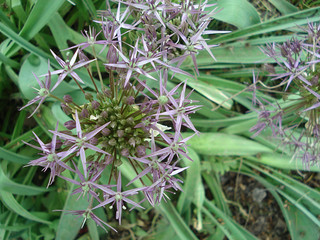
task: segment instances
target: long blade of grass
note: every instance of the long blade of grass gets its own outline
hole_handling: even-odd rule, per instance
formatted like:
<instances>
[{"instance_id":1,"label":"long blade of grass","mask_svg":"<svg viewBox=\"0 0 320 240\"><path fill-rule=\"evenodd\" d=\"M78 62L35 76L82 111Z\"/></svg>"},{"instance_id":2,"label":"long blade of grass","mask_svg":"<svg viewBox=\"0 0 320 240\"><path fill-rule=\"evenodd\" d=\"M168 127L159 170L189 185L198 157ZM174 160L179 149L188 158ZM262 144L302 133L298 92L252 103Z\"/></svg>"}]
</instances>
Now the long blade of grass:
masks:
<instances>
[{"instance_id":1,"label":"long blade of grass","mask_svg":"<svg viewBox=\"0 0 320 240\"><path fill-rule=\"evenodd\" d=\"M318 21L320 14L320 7L303 10L296 13L290 14L274 19L269 20L262 23L251 26L216 38L213 40L207 42L210 44L219 44L236 40L242 38L256 35L260 34L267 33L279 30L286 30L292 27L296 27L296 25L301 25L306 24L310 22Z\"/></svg>"},{"instance_id":2,"label":"long blade of grass","mask_svg":"<svg viewBox=\"0 0 320 240\"><path fill-rule=\"evenodd\" d=\"M0 191L0 195L1 199L6 206L12 211L19 215L32 221L34 221L46 224L51 224L49 221L45 220L34 215L28 211L21 205L20 205L11 193L4 191Z\"/></svg>"},{"instance_id":3,"label":"long blade of grass","mask_svg":"<svg viewBox=\"0 0 320 240\"><path fill-rule=\"evenodd\" d=\"M31 195L29 196L41 194L48 191L48 189L41 187L31 186L23 184L19 184L9 179L4 173L1 167L0 168L0 191L5 191L13 194L22 195Z\"/></svg>"}]
</instances>

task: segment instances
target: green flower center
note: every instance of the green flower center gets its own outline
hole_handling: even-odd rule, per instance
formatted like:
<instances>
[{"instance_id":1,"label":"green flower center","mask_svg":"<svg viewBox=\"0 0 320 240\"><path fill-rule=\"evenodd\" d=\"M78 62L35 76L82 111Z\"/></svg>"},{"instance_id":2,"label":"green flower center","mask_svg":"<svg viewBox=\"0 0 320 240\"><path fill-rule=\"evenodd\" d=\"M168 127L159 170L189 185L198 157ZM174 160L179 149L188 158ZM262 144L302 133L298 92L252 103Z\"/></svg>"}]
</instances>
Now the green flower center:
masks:
<instances>
[{"instance_id":1,"label":"green flower center","mask_svg":"<svg viewBox=\"0 0 320 240\"><path fill-rule=\"evenodd\" d=\"M122 200L123 197L122 197L121 193L117 193L115 196L115 200L120 201L118 200Z\"/></svg>"},{"instance_id":2,"label":"green flower center","mask_svg":"<svg viewBox=\"0 0 320 240\"><path fill-rule=\"evenodd\" d=\"M164 96L159 96L158 101L160 105L164 105L168 103L169 100L168 97Z\"/></svg>"},{"instance_id":3,"label":"green flower center","mask_svg":"<svg viewBox=\"0 0 320 240\"><path fill-rule=\"evenodd\" d=\"M82 147L86 140L86 137L84 137L80 139L77 139L76 144L78 147Z\"/></svg>"},{"instance_id":4,"label":"green flower center","mask_svg":"<svg viewBox=\"0 0 320 240\"><path fill-rule=\"evenodd\" d=\"M44 88L42 88L38 91L38 95L42 97L44 97L48 96L49 92L48 89Z\"/></svg>"},{"instance_id":5,"label":"green flower center","mask_svg":"<svg viewBox=\"0 0 320 240\"><path fill-rule=\"evenodd\" d=\"M56 154L54 153L50 154L47 156L47 161L51 162L59 160L58 159L58 158Z\"/></svg>"},{"instance_id":6,"label":"green flower center","mask_svg":"<svg viewBox=\"0 0 320 240\"><path fill-rule=\"evenodd\" d=\"M179 145L175 143L174 142L171 146L171 149L174 151L178 151L179 147Z\"/></svg>"}]
</instances>

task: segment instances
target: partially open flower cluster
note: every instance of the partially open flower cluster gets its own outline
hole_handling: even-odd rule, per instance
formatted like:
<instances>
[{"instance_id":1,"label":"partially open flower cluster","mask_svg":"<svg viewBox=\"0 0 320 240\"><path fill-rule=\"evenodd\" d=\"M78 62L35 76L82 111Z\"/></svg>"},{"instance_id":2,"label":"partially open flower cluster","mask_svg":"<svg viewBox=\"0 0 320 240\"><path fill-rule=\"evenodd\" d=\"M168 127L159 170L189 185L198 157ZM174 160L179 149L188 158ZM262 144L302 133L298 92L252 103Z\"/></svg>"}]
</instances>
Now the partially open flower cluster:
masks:
<instances>
[{"instance_id":1,"label":"partially open flower cluster","mask_svg":"<svg viewBox=\"0 0 320 240\"><path fill-rule=\"evenodd\" d=\"M267 67L272 77L273 76L272 80L281 80L280 84L267 88L272 89L278 89L285 85L283 99L284 104L275 106L267 102L263 103L263 100L257 101L262 109L259 113L259 122L250 130L257 135L267 126L271 127L274 136L279 137L283 143L291 147L294 152L294 158L301 158L307 170L311 165L319 165L320 161L320 100L320 84L319 80L320 72L320 26L310 22L308 26L300 29L307 34L302 34L297 37L287 41L282 44L271 44L262 50L266 55L272 58L276 61L276 67L282 69L281 73L276 73L273 66ZM289 123L290 128L282 128L282 122L284 118L291 119Z\"/></svg>"},{"instance_id":2,"label":"partially open flower cluster","mask_svg":"<svg viewBox=\"0 0 320 240\"><path fill-rule=\"evenodd\" d=\"M183 139L181 132L182 128L198 133L188 116L200 107L193 105L186 90L186 82L181 83L171 89L167 87L169 75L179 74L192 75L179 68L183 61L190 55L197 71L195 56L199 50L205 49L213 56L202 35L216 33L218 31L205 31L214 12L205 12L206 2L195 6L192 1L180 1L140 0L138 1L117 1L115 14L107 2L108 10L100 12L101 20L97 20L102 30L97 33L93 27L83 33L86 41L70 48L76 50L71 58L64 61L52 51L53 56L61 66L61 69L45 74L46 82L42 83L35 75L39 85L38 95L24 107L40 101L33 115L48 96L60 100L63 111L74 119L63 123L69 131L49 131L54 134L51 143L45 144L34 134L40 147L30 145L43 152L41 158L32 161L27 165L40 166L51 171L49 185L53 183L56 175L78 186L73 193L88 197L88 209L71 210L70 213L93 219L100 227L110 226L97 217L92 211L98 208L116 205L116 218L121 224L121 212L125 207L124 203L141 208L141 204L131 201L130 196L142 193L147 201L153 206L166 197L165 191L181 189L176 175L185 169L178 166L179 159L183 156L191 160L187 153L186 142L194 135ZM87 102L80 103L69 95L65 95L62 100L51 93L68 77L75 81L84 95ZM124 189L121 183L121 171L117 168L122 165L123 161L127 161L137 174ZM87 87L77 73L79 68L85 68L94 86L95 92L88 91ZM108 167L111 173L108 185L100 184L99 179ZM102 45L106 51L106 58L101 64L96 49L97 45ZM61 175L66 169L79 177L79 182ZM51 88L51 75L59 75L56 84ZM140 181L143 187L137 189L132 186L134 181ZM116 180L116 186L110 184L113 176ZM91 52L93 59L88 58L87 49ZM75 159L78 155L81 162L77 164ZM106 73L101 68L103 63ZM124 5L124 11L120 11ZM93 78L99 78L99 82Z\"/></svg>"}]
</instances>

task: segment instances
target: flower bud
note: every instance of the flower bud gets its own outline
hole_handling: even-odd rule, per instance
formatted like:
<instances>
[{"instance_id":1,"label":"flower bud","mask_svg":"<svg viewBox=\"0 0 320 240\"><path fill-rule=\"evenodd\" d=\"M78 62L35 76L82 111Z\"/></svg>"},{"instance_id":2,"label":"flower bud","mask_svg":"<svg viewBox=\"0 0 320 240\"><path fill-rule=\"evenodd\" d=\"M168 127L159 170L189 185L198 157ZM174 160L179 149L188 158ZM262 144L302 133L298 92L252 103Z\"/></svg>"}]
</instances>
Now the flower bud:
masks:
<instances>
[{"instance_id":1,"label":"flower bud","mask_svg":"<svg viewBox=\"0 0 320 240\"><path fill-rule=\"evenodd\" d=\"M84 62L89 61L89 58L85 55L81 49L79 49L79 56L78 54L80 62ZM88 68L89 66L89 64L84 65L85 68Z\"/></svg>"},{"instance_id":2,"label":"flower bud","mask_svg":"<svg viewBox=\"0 0 320 240\"><path fill-rule=\"evenodd\" d=\"M102 111L100 115L102 119L103 117L105 120L108 116L108 113L106 111Z\"/></svg>"},{"instance_id":3,"label":"flower bud","mask_svg":"<svg viewBox=\"0 0 320 240\"><path fill-rule=\"evenodd\" d=\"M137 90L139 91L143 91L145 87L139 82L136 87ZM145 85L146 82L147 81L143 81Z\"/></svg>"},{"instance_id":4,"label":"flower bud","mask_svg":"<svg viewBox=\"0 0 320 240\"><path fill-rule=\"evenodd\" d=\"M94 110L95 110L99 108L100 107L100 103L94 100L91 102L91 105Z\"/></svg>"},{"instance_id":5,"label":"flower bud","mask_svg":"<svg viewBox=\"0 0 320 240\"><path fill-rule=\"evenodd\" d=\"M105 99L105 95L104 94L99 92L98 94L97 92L97 99L101 101L104 101Z\"/></svg>"},{"instance_id":6,"label":"flower bud","mask_svg":"<svg viewBox=\"0 0 320 240\"><path fill-rule=\"evenodd\" d=\"M101 132L103 136L108 136L110 133L111 132L110 129L106 128L104 128L104 130L103 128Z\"/></svg>"},{"instance_id":7,"label":"flower bud","mask_svg":"<svg viewBox=\"0 0 320 240\"><path fill-rule=\"evenodd\" d=\"M136 142L135 141L134 137L131 137L128 142L129 142L130 145L134 147L135 147Z\"/></svg>"},{"instance_id":8,"label":"flower bud","mask_svg":"<svg viewBox=\"0 0 320 240\"><path fill-rule=\"evenodd\" d=\"M130 105L134 104L135 100L133 96L130 96L126 98L125 101L126 104Z\"/></svg>"},{"instance_id":9,"label":"flower bud","mask_svg":"<svg viewBox=\"0 0 320 240\"><path fill-rule=\"evenodd\" d=\"M121 150L121 155L125 157L128 157L129 155L129 150L126 148L125 148Z\"/></svg>"},{"instance_id":10,"label":"flower bud","mask_svg":"<svg viewBox=\"0 0 320 240\"><path fill-rule=\"evenodd\" d=\"M113 138L109 140L108 143L108 144L112 146L116 146L117 144L117 143L116 139Z\"/></svg>"},{"instance_id":11,"label":"flower bud","mask_svg":"<svg viewBox=\"0 0 320 240\"><path fill-rule=\"evenodd\" d=\"M106 89L102 92L109 98L111 98L112 94L111 90L107 89Z\"/></svg>"},{"instance_id":12,"label":"flower bud","mask_svg":"<svg viewBox=\"0 0 320 240\"><path fill-rule=\"evenodd\" d=\"M136 150L138 158L139 157L145 156L146 152L146 150L145 146L141 145L138 145L140 146L137 146Z\"/></svg>"},{"instance_id":13,"label":"flower bud","mask_svg":"<svg viewBox=\"0 0 320 240\"><path fill-rule=\"evenodd\" d=\"M73 101L72 97L69 95L64 95L63 100L67 103L72 103Z\"/></svg>"},{"instance_id":14,"label":"flower bud","mask_svg":"<svg viewBox=\"0 0 320 240\"><path fill-rule=\"evenodd\" d=\"M62 110L68 115L70 115L72 113L72 109L70 107L63 103L61 103Z\"/></svg>"},{"instance_id":15,"label":"flower bud","mask_svg":"<svg viewBox=\"0 0 320 240\"><path fill-rule=\"evenodd\" d=\"M115 122L111 122L110 125L111 128L116 128L117 126L117 122L113 121Z\"/></svg>"},{"instance_id":16,"label":"flower bud","mask_svg":"<svg viewBox=\"0 0 320 240\"><path fill-rule=\"evenodd\" d=\"M117 136L120 138L124 136L124 131L122 130L117 130Z\"/></svg>"},{"instance_id":17,"label":"flower bud","mask_svg":"<svg viewBox=\"0 0 320 240\"><path fill-rule=\"evenodd\" d=\"M89 111L85 108L81 111L80 116L81 118L85 118L89 117Z\"/></svg>"},{"instance_id":18,"label":"flower bud","mask_svg":"<svg viewBox=\"0 0 320 240\"><path fill-rule=\"evenodd\" d=\"M109 165L114 159L115 158L111 155L106 155L104 160L106 165Z\"/></svg>"},{"instance_id":19,"label":"flower bud","mask_svg":"<svg viewBox=\"0 0 320 240\"><path fill-rule=\"evenodd\" d=\"M76 128L76 122L74 120L70 120L70 121L65 122L64 125L68 130L72 130L72 129Z\"/></svg>"},{"instance_id":20,"label":"flower bud","mask_svg":"<svg viewBox=\"0 0 320 240\"><path fill-rule=\"evenodd\" d=\"M93 145L97 145L98 143L98 139L94 137L90 139L89 142L89 143Z\"/></svg>"},{"instance_id":21,"label":"flower bud","mask_svg":"<svg viewBox=\"0 0 320 240\"><path fill-rule=\"evenodd\" d=\"M108 51L106 58L108 63L117 63L119 59L118 57L117 50L112 44L111 44ZM115 68L114 67L106 66L106 69L115 70Z\"/></svg>"},{"instance_id":22,"label":"flower bud","mask_svg":"<svg viewBox=\"0 0 320 240\"><path fill-rule=\"evenodd\" d=\"M93 99L93 97L91 93L86 92L85 95L85 99L89 101L92 101Z\"/></svg>"},{"instance_id":23,"label":"flower bud","mask_svg":"<svg viewBox=\"0 0 320 240\"><path fill-rule=\"evenodd\" d=\"M160 105L164 105L168 103L169 100L168 97L161 95L163 96L159 96L158 101Z\"/></svg>"}]
</instances>

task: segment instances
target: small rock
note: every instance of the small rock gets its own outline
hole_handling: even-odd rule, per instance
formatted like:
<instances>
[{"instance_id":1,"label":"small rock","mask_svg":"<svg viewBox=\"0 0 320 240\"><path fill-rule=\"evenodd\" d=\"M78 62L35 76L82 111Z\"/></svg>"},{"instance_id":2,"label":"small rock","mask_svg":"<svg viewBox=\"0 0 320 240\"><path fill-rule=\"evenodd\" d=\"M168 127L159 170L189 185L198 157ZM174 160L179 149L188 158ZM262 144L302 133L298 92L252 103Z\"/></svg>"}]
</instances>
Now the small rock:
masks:
<instances>
[{"instance_id":1,"label":"small rock","mask_svg":"<svg viewBox=\"0 0 320 240\"><path fill-rule=\"evenodd\" d=\"M267 196L266 190L265 189L255 188L252 193L252 197L255 202L260 203L261 203L263 199Z\"/></svg>"}]
</instances>

